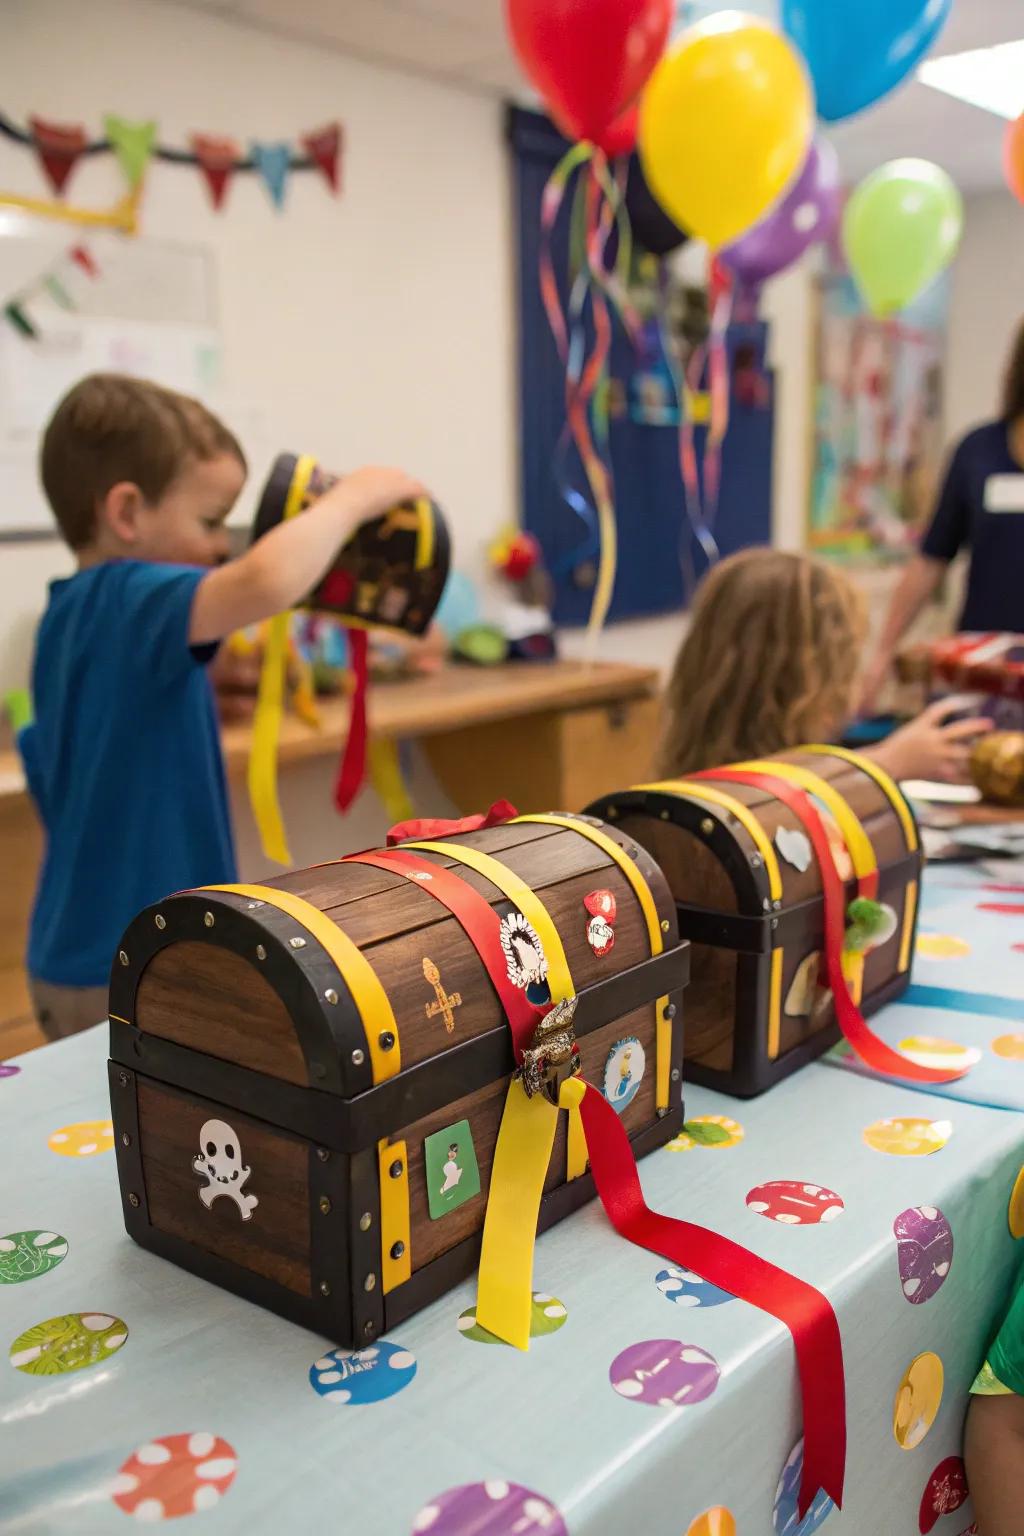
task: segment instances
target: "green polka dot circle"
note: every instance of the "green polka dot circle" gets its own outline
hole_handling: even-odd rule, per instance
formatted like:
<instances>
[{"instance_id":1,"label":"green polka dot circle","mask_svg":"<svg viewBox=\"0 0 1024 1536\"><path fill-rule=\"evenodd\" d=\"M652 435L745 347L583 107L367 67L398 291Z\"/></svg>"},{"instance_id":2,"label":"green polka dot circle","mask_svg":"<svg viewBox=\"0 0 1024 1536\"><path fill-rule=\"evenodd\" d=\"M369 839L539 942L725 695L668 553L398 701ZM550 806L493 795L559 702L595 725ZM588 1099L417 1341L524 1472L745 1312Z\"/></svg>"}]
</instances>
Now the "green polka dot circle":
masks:
<instances>
[{"instance_id":1,"label":"green polka dot circle","mask_svg":"<svg viewBox=\"0 0 1024 1536\"><path fill-rule=\"evenodd\" d=\"M66 1238L51 1231L29 1230L0 1236L0 1284L15 1284L41 1276L59 1265L67 1254L69 1246Z\"/></svg>"},{"instance_id":2,"label":"green polka dot circle","mask_svg":"<svg viewBox=\"0 0 1024 1536\"><path fill-rule=\"evenodd\" d=\"M567 1310L559 1299L546 1293L533 1293L531 1310L530 1331L531 1338L553 1333L560 1329L567 1319ZM500 1345L503 1341L477 1323L475 1309L471 1307L465 1310L458 1319L457 1326L463 1336L474 1341Z\"/></svg>"}]
</instances>

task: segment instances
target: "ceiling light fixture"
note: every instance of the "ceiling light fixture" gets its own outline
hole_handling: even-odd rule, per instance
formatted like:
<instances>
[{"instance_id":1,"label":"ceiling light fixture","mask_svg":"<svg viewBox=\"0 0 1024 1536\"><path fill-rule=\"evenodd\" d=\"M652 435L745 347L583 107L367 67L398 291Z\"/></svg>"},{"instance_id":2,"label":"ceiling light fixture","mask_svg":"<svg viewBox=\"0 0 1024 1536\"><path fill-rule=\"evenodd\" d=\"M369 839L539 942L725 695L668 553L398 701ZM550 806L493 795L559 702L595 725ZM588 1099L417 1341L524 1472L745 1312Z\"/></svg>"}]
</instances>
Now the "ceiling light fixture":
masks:
<instances>
[{"instance_id":1,"label":"ceiling light fixture","mask_svg":"<svg viewBox=\"0 0 1024 1536\"><path fill-rule=\"evenodd\" d=\"M1024 39L928 59L916 71L917 78L923 83L946 94L1007 119L1016 119L1024 110Z\"/></svg>"}]
</instances>

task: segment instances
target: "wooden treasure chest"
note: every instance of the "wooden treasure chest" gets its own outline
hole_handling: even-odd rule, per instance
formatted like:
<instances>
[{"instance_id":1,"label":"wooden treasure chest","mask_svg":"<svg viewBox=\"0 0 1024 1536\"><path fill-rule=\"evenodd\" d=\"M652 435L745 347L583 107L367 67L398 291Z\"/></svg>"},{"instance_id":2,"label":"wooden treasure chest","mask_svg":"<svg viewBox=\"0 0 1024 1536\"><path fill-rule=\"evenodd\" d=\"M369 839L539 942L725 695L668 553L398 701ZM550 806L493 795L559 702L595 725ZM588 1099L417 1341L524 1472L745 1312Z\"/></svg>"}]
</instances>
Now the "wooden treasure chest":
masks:
<instances>
[{"instance_id":1,"label":"wooden treasure chest","mask_svg":"<svg viewBox=\"0 0 1024 1536\"><path fill-rule=\"evenodd\" d=\"M687 995L686 1072L691 1079L744 1097L758 1094L835 1043L842 1028L856 1049L881 1071L925 1082L940 1079L889 1050L868 1031L862 1018L905 990L913 953L922 857L913 813L896 784L870 760L838 748L812 747L671 782L643 785L602 798L588 809L642 845L661 866L675 899L680 934L691 941L691 986Z\"/></svg>"},{"instance_id":2,"label":"wooden treasure chest","mask_svg":"<svg viewBox=\"0 0 1024 1536\"><path fill-rule=\"evenodd\" d=\"M262 885L214 887L176 894L140 914L127 929L112 968L110 1087L125 1223L140 1245L350 1347L371 1341L469 1275L477 1264L503 1107L515 1094L536 1106L579 1068L613 1106L637 1156L667 1141L681 1127L682 993L688 974L688 947L678 941L675 902L649 853L621 831L580 816L502 819L497 807L490 817L440 825L444 833L281 876ZM550 1160L541 1165L540 1226L552 1225L594 1192L568 1116L558 1119ZM512 1023L530 1046L513 1055Z\"/></svg>"},{"instance_id":3,"label":"wooden treasure chest","mask_svg":"<svg viewBox=\"0 0 1024 1536\"><path fill-rule=\"evenodd\" d=\"M309 608L338 615L349 626L384 628L419 636L426 633L440 600L448 577L450 548L446 522L439 508L427 497L402 505L360 526L339 552L337 560L305 602ZM275 460L257 506L252 535L254 541L282 521L305 510L341 478L326 471L313 457L282 454Z\"/></svg>"}]
</instances>

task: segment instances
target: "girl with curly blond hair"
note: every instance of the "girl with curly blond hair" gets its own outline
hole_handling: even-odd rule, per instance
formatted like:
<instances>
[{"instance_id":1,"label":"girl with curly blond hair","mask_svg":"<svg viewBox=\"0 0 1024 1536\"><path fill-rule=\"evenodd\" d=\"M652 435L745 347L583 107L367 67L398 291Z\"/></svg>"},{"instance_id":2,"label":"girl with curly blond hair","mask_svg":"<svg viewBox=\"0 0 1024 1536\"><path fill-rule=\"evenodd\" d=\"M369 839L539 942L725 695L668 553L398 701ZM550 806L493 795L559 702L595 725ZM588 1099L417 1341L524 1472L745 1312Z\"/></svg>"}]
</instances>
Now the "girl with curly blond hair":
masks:
<instances>
[{"instance_id":1,"label":"girl with curly blond hair","mask_svg":"<svg viewBox=\"0 0 1024 1536\"><path fill-rule=\"evenodd\" d=\"M867 634L866 614L860 592L839 569L807 556L765 548L751 548L722 561L702 582L694 605L690 627L677 656L666 696L667 719L658 759L658 774L669 778L744 759L758 758L805 744L835 740L852 713L861 655ZM982 718L947 722L958 706L954 700L936 703L867 754L895 777L966 781L970 739L992 725Z\"/></svg>"}]
</instances>

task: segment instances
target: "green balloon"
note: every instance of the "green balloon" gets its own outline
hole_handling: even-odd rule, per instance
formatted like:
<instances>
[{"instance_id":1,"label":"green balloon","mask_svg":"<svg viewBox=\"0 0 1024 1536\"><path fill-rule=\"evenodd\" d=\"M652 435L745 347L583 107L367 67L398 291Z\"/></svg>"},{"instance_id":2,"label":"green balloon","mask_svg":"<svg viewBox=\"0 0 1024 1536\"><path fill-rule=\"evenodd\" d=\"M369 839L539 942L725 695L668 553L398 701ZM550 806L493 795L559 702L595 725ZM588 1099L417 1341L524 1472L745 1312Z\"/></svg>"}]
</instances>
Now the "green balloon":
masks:
<instances>
[{"instance_id":1,"label":"green balloon","mask_svg":"<svg viewBox=\"0 0 1024 1536\"><path fill-rule=\"evenodd\" d=\"M963 227L963 204L959 191L947 173L932 162L905 157L885 164L867 176L856 188L846 203L842 225L842 243L852 274L871 312L882 318L907 307L948 266L956 252Z\"/></svg>"}]
</instances>

